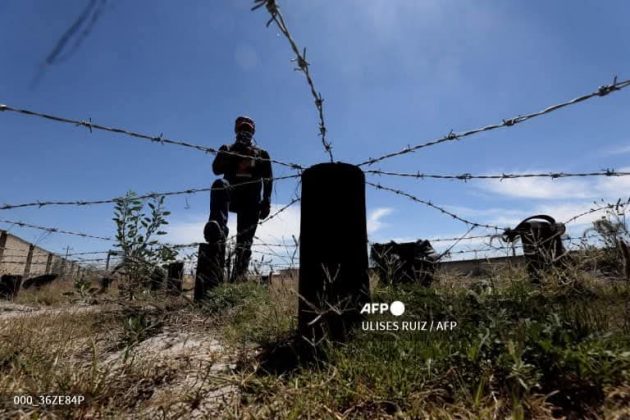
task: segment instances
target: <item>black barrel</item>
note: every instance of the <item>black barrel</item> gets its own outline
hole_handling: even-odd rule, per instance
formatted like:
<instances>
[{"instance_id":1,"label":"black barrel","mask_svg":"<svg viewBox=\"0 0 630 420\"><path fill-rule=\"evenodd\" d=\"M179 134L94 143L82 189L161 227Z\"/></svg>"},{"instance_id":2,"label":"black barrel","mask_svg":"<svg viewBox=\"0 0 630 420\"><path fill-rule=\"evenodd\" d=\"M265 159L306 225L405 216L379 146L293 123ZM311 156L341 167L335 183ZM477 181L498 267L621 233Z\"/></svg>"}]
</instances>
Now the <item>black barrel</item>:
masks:
<instances>
[{"instance_id":1,"label":"black barrel","mask_svg":"<svg viewBox=\"0 0 630 420\"><path fill-rule=\"evenodd\" d=\"M368 261L365 194L365 176L357 166L343 163L322 163L309 168L303 172L302 183L300 244L299 315L298 323L300 334L309 340L319 341L324 336L336 341L345 339L350 328L361 321L360 309L369 299Z\"/></svg>"},{"instance_id":2,"label":"black barrel","mask_svg":"<svg viewBox=\"0 0 630 420\"><path fill-rule=\"evenodd\" d=\"M175 294L181 294L183 285L184 263L185 262L179 261L171 263L167 265L167 289L170 293Z\"/></svg>"}]
</instances>

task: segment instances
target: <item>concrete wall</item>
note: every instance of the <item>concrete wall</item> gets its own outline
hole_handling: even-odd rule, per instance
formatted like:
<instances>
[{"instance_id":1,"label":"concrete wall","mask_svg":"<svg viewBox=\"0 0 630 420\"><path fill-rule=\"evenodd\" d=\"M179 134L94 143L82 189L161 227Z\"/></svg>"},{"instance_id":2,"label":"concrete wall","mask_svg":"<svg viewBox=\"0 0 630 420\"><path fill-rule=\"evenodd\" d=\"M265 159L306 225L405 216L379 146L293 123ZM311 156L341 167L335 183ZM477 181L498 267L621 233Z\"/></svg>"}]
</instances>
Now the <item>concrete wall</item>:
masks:
<instances>
[{"instance_id":1,"label":"concrete wall","mask_svg":"<svg viewBox=\"0 0 630 420\"><path fill-rule=\"evenodd\" d=\"M521 256L500 257L496 257L481 259L448 261L440 263L440 271L448 273L456 273L464 275L473 275L480 274L493 267L512 265L524 265L525 261L524 256L520 255Z\"/></svg>"},{"instance_id":2,"label":"concrete wall","mask_svg":"<svg viewBox=\"0 0 630 420\"><path fill-rule=\"evenodd\" d=\"M54 273L60 274L65 265L66 274L71 266L71 262L64 263L64 259L42 248L35 246L20 238L5 231L0 230L0 274L10 274L23 275L27 274L27 278L43 274ZM75 274L77 270L76 263L74 263L74 268L71 274ZM30 253L30 265L29 262L29 251Z\"/></svg>"}]
</instances>

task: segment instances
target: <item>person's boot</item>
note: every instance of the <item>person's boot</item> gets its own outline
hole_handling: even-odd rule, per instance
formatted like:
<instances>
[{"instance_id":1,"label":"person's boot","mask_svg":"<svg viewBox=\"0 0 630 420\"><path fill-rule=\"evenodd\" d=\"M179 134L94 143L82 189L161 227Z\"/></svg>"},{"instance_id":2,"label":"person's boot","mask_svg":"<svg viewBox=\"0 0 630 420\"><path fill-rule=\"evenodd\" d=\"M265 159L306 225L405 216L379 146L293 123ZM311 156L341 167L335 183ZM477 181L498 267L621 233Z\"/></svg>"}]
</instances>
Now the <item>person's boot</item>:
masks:
<instances>
[{"instance_id":1,"label":"person's boot","mask_svg":"<svg viewBox=\"0 0 630 420\"><path fill-rule=\"evenodd\" d=\"M206 224L204 228L204 238L206 242L213 245L218 244L225 241L227 234L227 227L221 227L219 223L215 220L209 220Z\"/></svg>"}]
</instances>

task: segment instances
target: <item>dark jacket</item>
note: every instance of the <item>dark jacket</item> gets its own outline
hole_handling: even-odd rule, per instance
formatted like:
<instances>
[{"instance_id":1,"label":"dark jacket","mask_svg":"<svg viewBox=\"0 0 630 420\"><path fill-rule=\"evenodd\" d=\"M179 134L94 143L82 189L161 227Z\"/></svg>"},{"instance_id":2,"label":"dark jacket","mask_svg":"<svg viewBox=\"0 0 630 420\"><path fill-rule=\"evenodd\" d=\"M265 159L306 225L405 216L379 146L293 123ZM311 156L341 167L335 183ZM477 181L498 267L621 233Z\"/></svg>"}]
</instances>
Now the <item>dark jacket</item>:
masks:
<instances>
[{"instance_id":1,"label":"dark jacket","mask_svg":"<svg viewBox=\"0 0 630 420\"><path fill-rule=\"evenodd\" d=\"M225 179L233 186L237 186L242 183L246 182L248 184L234 189L234 193L238 194L242 191L245 194L255 196L260 200L260 193L261 185L263 188L263 200L270 201L272 190L272 167L269 155L265 150L252 145L248 146L240 143L233 143L235 144L221 146L212 166L213 171L215 175L219 175L223 174ZM250 156L253 158L248 158L232 155L224 152L232 152L241 155ZM258 180L260 182L251 182Z\"/></svg>"}]
</instances>

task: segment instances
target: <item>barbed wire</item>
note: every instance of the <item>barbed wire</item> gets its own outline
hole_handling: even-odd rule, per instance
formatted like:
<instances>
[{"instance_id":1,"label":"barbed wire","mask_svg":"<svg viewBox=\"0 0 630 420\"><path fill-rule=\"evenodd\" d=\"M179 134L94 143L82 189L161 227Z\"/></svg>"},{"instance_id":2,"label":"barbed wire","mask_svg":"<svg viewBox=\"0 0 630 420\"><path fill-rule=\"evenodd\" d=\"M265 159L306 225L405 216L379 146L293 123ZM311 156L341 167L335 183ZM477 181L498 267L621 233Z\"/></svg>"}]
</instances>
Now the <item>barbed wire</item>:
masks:
<instances>
[{"instance_id":1,"label":"barbed wire","mask_svg":"<svg viewBox=\"0 0 630 420\"><path fill-rule=\"evenodd\" d=\"M72 56L91 32L102 13L107 0L90 0L87 6L57 41L53 48L39 68L31 84L34 87L43 76L48 66L61 62ZM64 53L64 49L74 36L75 41L71 48ZM81 28L84 28L80 33Z\"/></svg>"},{"instance_id":2,"label":"barbed wire","mask_svg":"<svg viewBox=\"0 0 630 420\"><path fill-rule=\"evenodd\" d=\"M57 122L69 124L79 127L85 127L91 131L98 130L120 134L137 139L146 140L155 143L175 145L194 149L209 154L213 154L224 153L224 154L257 161L266 161L287 167L297 170L305 169L301 165L293 163L282 162L274 159L251 156L228 151L220 151L214 148L198 145L183 141L174 140L164 137L162 133L158 136L153 136L125 129L109 127L99 124L93 123L91 119L85 120L76 120L30 110L17 108L4 104L0 104L0 112L6 111L45 119Z\"/></svg>"},{"instance_id":3,"label":"barbed wire","mask_svg":"<svg viewBox=\"0 0 630 420\"><path fill-rule=\"evenodd\" d=\"M302 200L297 197L291 201L287 204L269 216L265 219L258 222L254 224L249 227L225 240L226 244L233 241L236 241L239 234L242 235L247 233L255 229L259 226L264 224L273 219L285 211L293 205Z\"/></svg>"},{"instance_id":4,"label":"barbed wire","mask_svg":"<svg viewBox=\"0 0 630 420\"><path fill-rule=\"evenodd\" d=\"M565 221L564 224L569 224L582 217L601 211L609 209L615 209L617 212L621 208L625 206L630 205L630 196L625 202L621 198L615 203L609 203L588 210L578 214Z\"/></svg>"},{"instance_id":5,"label":"barbed wire","mask_svg":"<svg viewBox=\"0 0 630 420\"><path fill-rule=\"evenodd\" d=\"M423 200L411 194L407 193L403 191L373 183L368 181L366 184L373 187L377 189L388 191L394 193L398 195L404 196L414 201L425 205L437 210L442 213L469 226L478 227L484 227L496 230L503 230L500 227L492 225L473 222L463 218L441 207L436 205L429 201Z\"/></svg>"},{"instance_id":6,"label":"barbed wire","mask_svg":"<svg viewBox=\"0 0 630 420\"><path fill-rule=\"evenodd\" d=\"M111 251L91 251L63 254L63 256L61 252L54 252L48 251L42 248L36 247L37 254L33 254L34 258L48 257L48 255L52 255L59 258L65 259L66 257L82 255L91 255L106 254ZM11 257L27 257L29 252L25 252L24 248L6 247L0 247L0 249L4 252L1 254L2 258ZM4 251L8 251L20 251L20 253L10 254L5 254Z\"/></svg>"},{"instance_id":7,"label":"barbed wire","mask_svg":"<svg viewBox=\"0 0 630 420\"><path fill-rule=\"evenodd\" d=\"M316 89L309 70L309 64L306 59L306 47L301 51L289 31L276 0L254 0L254 4L252 11L256 10L264 6L271 16L266 25L268 27L273 21L288 41L296 57L293 61L297 64L295 70L303 73L309 86L319 117L319 133L325 152L328 153L331 162L333 162L332 145L326 140L327 128L325 124L324 117L323 104L324 100L320 92Z\"/></svg>"},{"instance_id":8,"label":"barbed wire","mask_svg":"<svg viewBox=\"0 0 630 420\"><path fill-rule=\"evenodd\" d=\"M89 251L83 252L69 253L68 256L86 255L90 255L107 254L111 251L108 250L106 251Z\"/></svg>"},{"instance_id":9,"label":"barbed wire","mask_svg":"<svg viewBox=\"0 0 630 420\"><path fill-rule=\"evenodd\" d=\"M82 237L86 238L90 238L108 241L112 241L112 238L108 237L97 236L79 232L75 232L63 230L58 228L46 227L27 223L19 221L15 221L7 220L0 219L0 223L4 223L9 224L40 230L52 233L57 233L70 235Z\"/></svg>"},{"instance_id":10,"label":"barbed wire","mask_svg":"<svg viewBox=\"0 0 630 420\"><path fill-rule=\"evenodd\" d=\"M470 236L460 237L434 238L427 238L428 241L433 242L439 243L440 242L450 242L458 240L471 240L487 238L495 237L498 234L494 234L474 235Z\"/></svg>"},{"instance_id":11,"label":"barbed wire","mask_svg":"<svg viewBox=\"0 0 630 420\"><path fill-rule=\"evenodd\" d=\"M446 256L452 255L463 254L475 253L490 252L494 252L509 251L517 249L522 249L523 247L522 245L517 244L513 245L499 246L494 246L486 248L472 249L468 249L448 252ZM563 238L563 240L569 241L573 241L581 238ZM572 249L580 249L580 247ZM511 255L507 257L514 257ZM515 255L518 256L523 256L521 255ZM465 261L470 261L468 260L462 260Z\"/></svg>"},{"instance_id":12,"label":"barbed wire","mask_svg":"<svg viewBox=\"0 0 630 420\"><path fill-rule=\"evenodd\" d=\"M49 65L66 59L76 52L78 48L91 31L98 20L106 3L107 0L90 0L89 4L70 27L62 35L51 52L46 58L45 63ZM75 34L78 34L72 47L69 52L62 54L65 47ZM83 31L79 32L83 25Z\"/></svg>"},{"instance_id":13,"label":"barbed wire","mask_svg":"<svg viewBox=\"0 0 630 420\"><path fill-rule=\"evenodd\" d=\"M227 187L201 188L188 189L178 191L150 193L134 197L134 199L142 199L156 198L162 196L169 196L184 195L221 190L228 190L235 189L248 184L257 183L263 181L275 181L298 178L302 175L297 174L293 175L282 176L273 178L261 178L256 180L246 181L235 185L231 185ZM84 200L62 201L39 201L16 204L6 204L0 205L0 210L4 210L31 207L58 206L82 206L106 204L111 204L126 197L123 196L114 198L101 200Z\"/></svg>"},{"instance_id":14,"label":"barbed wire","mask_svg":"<svg viewBox=\"0 0 630 420\"><path fill-rule=\"evenodd\" d=\"M255 227L262 225L272 219L276 217L280 214L285 211L294 204L300 201L300 198L295 198L284 206L269 216L265 219L260 221L253 225L252 225L240 232L241 235L250 231ZM206 242L190 242L192 243L176 244L163 244L171 248L178 249L198 247L199 245L206 244ZM270 244L262 242L253 242L252 246L257 246L286 247L289 245L281 244ZM236 240L238 234L231 236L223 241L219 242L219 244L227 244Z\"/></svg>"},{"instance_id":15,"label":"barbed wire","mask_svg":"<svg viewBox=\"0 0 630 420\"><path fill-rule=\"evenodd\" d=\"M572 173L559 172L541 173L530 173L514 174L506 173L502 174L480 175L474 175L469 173L465 173L458 175L451 175L429 174L417 172L418 173L407 173L376 170L369 170L365 171L366 174L383 175L389 176L406 177L422 179L428 178L437 179L451 179L464 181L464 182L475 179L496 179L501 180L523 178L549 178L554 179L572 177L595 177L599 176L612 177L630 176L630 172L618 171L614 169L606 169L598 172Z\"/></svg>"},{"instance_id":16,"label":"barbed wire","mask_svg":"<svg viewBox=\"0 0 630 420\"><path fill-rule=\"evenodd\" d=\"M6 261L3 259L0 263L2 264L25 265L25 261L23 260L18 261L16 260L12 260ZM47 262L35 261L31 261L30 265L47 265Z\"/></svg>"},{"instance_id":17,"label":"barbed wire","mask_svg":"<svg viewBox=\"0 0 630 420\"><path fill-rule=\"evenodd\" d=\"M558 110L590 99L596 97L602 97L630 86L630 80L626 80L618 83L615 76L613 83L599 87L596 91L573 99L566 102L550 106L540 111L503 120L501 123L493 124L487 126L458 133L452 131L448 134L442 137L420 144L413 146L409 146L399 151L383 155L379 157L369 159L357 165L359 166L372 165L372 164L394 157L414 152L420 149L436 145L445 142L459 140L466 137L504 127L511 127L529 120Z\"/></svg>"}]
</instances>

